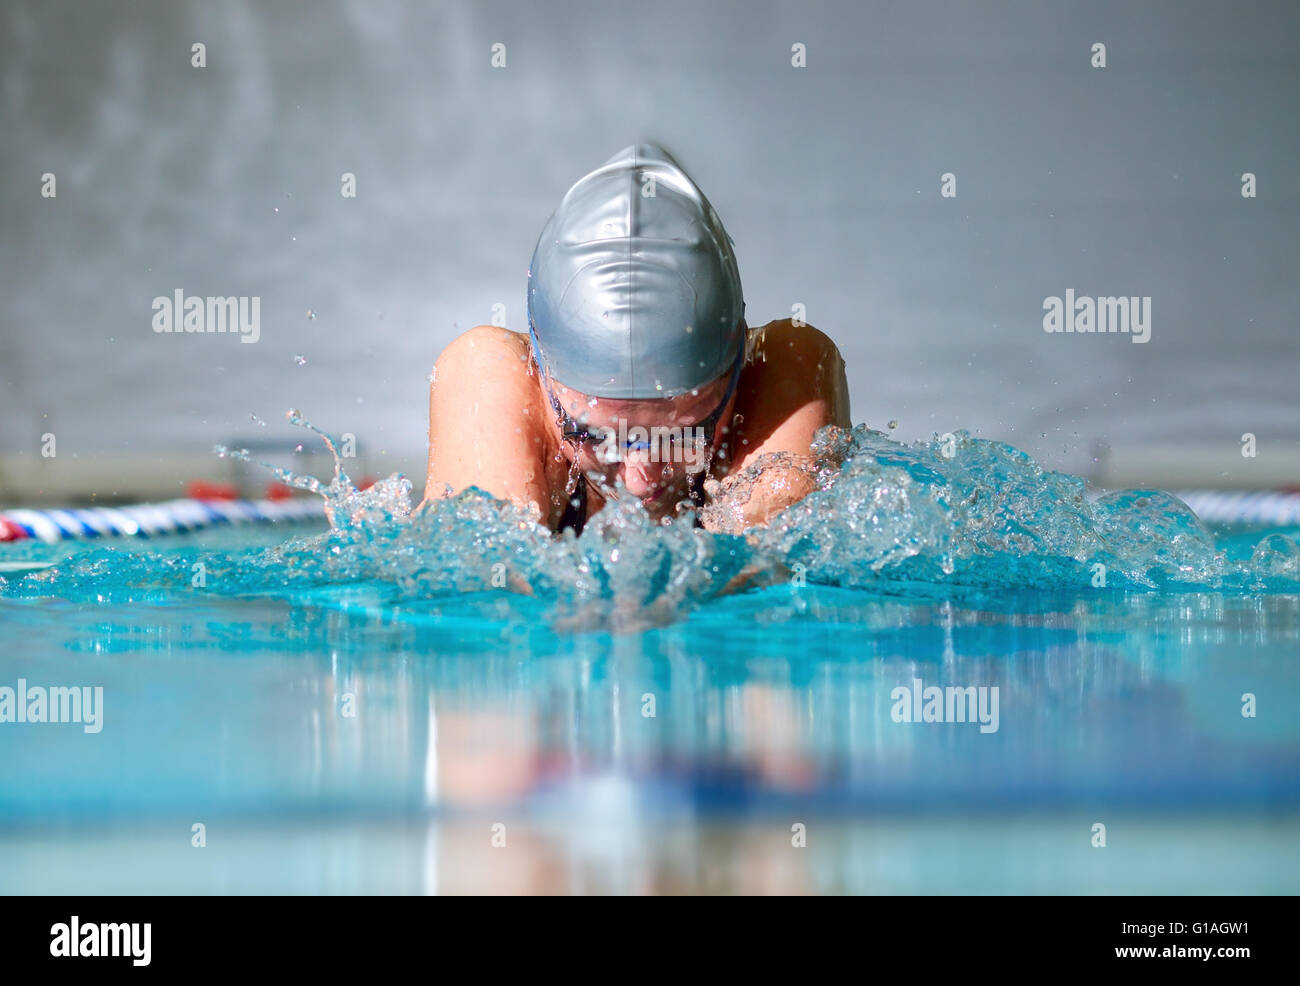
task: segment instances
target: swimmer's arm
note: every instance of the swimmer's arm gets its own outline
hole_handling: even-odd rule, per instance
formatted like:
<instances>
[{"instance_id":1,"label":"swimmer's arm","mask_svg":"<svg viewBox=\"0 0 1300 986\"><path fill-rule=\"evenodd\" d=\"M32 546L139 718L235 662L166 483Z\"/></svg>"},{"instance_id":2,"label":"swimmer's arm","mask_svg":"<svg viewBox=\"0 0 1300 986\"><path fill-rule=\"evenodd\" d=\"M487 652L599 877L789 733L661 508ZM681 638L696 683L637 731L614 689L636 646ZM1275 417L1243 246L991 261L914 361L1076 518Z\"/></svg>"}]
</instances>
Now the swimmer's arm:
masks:
<instances>
[{"instance_id":1,"label":"swimmer's arm","mask_svg":"<svg viewBox=\"0 0 1300 986\"><path fill-rule=\"evenodd\" d=\"M471 485L500 499L510 500L545 523L548 495L540 451L541 445L530 418L535 401L529 391L526 369L527 342L501 328L483 325L468 330L452 342L437 358L430 389L429 450L425 498L416 510L423 510L442 496L459 493Z\"/></svg>"},{"instance_id":2,"label":"swimmer's arm","mask_svg":"<svg viewBox=\"0 0 1300 986\"><path fill-rule=\"evenodd\" d=\"M724 510L711 520L707 509L701 519L706 528L736 531L763 524L816 489L814 476L815 460L809 449L814 435L824 425L850 426L849 397L844 362L836 346L826 335L809 325L795 326L789 319L768 324L761 331L746 402L737 408L744 419L737 432L740 455L722 483Z\"/></svg>"},{"instance_id":3,"label":"swimmer's arm","mask_svg":"<svg viewBox=\"0 0 1300 986\"><path fill-rule=\"evenodd\" d=\"M782 462L760 461L741 471L725 478L716 490L706 486L710 501L700 512L700 522L705 529L715 533L741 534L748 529L766 525L771 519L815 490L814 467L812 457L791 457Z\"/></svg>"}]
</instances>

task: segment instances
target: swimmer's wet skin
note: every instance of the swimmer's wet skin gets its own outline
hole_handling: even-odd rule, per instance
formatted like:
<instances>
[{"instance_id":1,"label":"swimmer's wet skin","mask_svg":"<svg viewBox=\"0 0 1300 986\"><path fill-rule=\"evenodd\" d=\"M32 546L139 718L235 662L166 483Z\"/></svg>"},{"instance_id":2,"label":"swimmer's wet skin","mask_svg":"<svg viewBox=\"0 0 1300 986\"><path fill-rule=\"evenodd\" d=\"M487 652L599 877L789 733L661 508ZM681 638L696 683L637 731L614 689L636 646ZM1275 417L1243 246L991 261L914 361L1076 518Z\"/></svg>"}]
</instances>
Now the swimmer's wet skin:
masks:
<instances>
[{"instance_id":1,"label":"swimmer's wet skin","mask_svg":"<svg viewBox=\"0 0 1300 986\"><path fill-rule=\"evenodd\" d=\"M553 530L581 525L619 493L637 498L653 518L673 517L679 505L714 499L728 506L699 514L705 528L736 532L765 522L815 489L810 445L819 427L851 425L844 363L834 343L818 329L786 319L750 330L731 240L699 187L661 147L640 143L624 150L574 184L542 231L529 271L528 333L480 324L459 336L439 356L431 379L428 477L424 502L474 487L526 508ZM742 472L754 479L743 503L730 503L725 496Z\"/></svg>"}]
</instances>

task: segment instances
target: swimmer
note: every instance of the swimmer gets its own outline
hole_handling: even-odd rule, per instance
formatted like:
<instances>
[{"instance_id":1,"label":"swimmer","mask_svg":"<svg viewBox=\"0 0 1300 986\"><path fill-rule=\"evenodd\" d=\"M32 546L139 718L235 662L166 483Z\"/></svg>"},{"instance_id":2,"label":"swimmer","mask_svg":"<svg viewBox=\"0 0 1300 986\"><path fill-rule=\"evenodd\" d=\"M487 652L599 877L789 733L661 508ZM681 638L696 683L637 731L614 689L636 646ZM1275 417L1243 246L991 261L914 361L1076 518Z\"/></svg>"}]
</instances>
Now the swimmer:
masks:
<instances>
[{"instance_id":1,"label":"swimmer","mask_svg":"<svg viewBox=\"0 0 1300 986\"><path fill-rule=\"evenodd\" d=\"M844 363L833 341L810 325L782 319L750 331L732 241L703 192L664 149L642 142L618 153L574 184L543 228L527 276L527 333L481 324L462 333L439 355L431 378L428 475L423 506L472 486L523 507L556 532L571 527L576 533L615 496L636 497L655 520L675 515L680 506L723 500L745 469L749 496L722 515L701 510L696 521L706 528L737 531L763 524L814 489L810 443L819 427L851 424Z\"/></svg>"}]
</instances>

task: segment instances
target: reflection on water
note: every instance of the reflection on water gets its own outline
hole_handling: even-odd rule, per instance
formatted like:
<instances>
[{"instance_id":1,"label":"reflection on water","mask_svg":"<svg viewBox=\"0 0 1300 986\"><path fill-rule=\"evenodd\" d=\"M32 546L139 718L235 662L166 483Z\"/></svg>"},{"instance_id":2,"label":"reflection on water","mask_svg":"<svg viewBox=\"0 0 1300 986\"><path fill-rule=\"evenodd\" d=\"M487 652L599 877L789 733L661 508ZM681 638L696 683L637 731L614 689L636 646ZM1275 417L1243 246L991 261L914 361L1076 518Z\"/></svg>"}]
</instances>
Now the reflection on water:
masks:
<instances>
[{"instance_id":1,"label":"reflection on water","mask_svg":"<svg viewBox=\"0 0 1300 986\"><path fill-rule=\"evenodd\" d=\"M801 813L777 818L661 816L625 812L617 806L622 796L595 795L616 804L555 819L496 815L426 821L307 823L246 822L211 824L207 848L192 849L186 825L81 829L70 835L33 832L0 835L6 866L0 874L0 890L69 894L121 893L124 888L159 894L216 893L605 894L688 893L797 894L878 893L979 894L1020 893L1154 894L1294 892L1300 867L1300 817L1147 816L1114 812L1106 816L1113 841L1103 851L1090 846L1091 814L846 819ZM804 825L807 845L792 846L792 825Z\"/></svg>"},{"instance_id":2,"label":"reflection on water","mask_svg":"<svg viewBox=\"0 0 1300 986\"><path fill-rule=\"evenodd\" d=\"M1300 596L1139 595L1086 598L978 593L946 598L922 589L894 596L825 588L773 588L718 601L683 623L637 635L556 635L534 611L536 600L499 593L384 606L362 585L286 602L270 599L94 606L11 600L0 602L7 646L0 655L0 683L103 685L105 730L91 737L75 727L0 725L0 852L28 861L9 874L10 888L48 886L84 863L118 890L132 887L231 890L493 890L810 892L1142 889L1221 890L1247 879L1291 893L1300 887L1293 849L1300 762ZM912 683L999 688L999 730L985 735L974 723L898 723L891 714L893 688ZM1090 825L1105 821L1124 851L1090 857ZM198 819L213 833L203 856L188 848L190 825ZM793 824L807 825L807 847L792 855ZM1243 846L1243 825L1279 845ZM1183 855L1211 854L1193 880ZM1242 717L1243 694L1254 694L1259 715ZM496 824L504 825L505 848L492 845Z\"/></svg>"},{"instance_id":3,"label":"reflection on water","mask_svg":"<svg viewBox=\"0 0 1300 986\"><path fill-rule=\"evenodd\" d=\"M1300 675L1293 660L1300 631L1300 597L1133 595L1117 603L1044 598L908 600L841 590L770 589L714 604L706 617L636 636L557 636L525 612L532 601L502 594L385 609L368 605L363 589L309 603L243 602L234 621L231 602L176 610L133 606L125 622L92 611L9 606L19 645L0 660L4 680L68 677L70 655L80 676L105 686L105 730L97 739L53 727L0 732L0 744L23 755L2 758L0 804L7 817L208 809L348 813L546 805L578 779L613 776L696 806L781 806L791 803L877 811L961 806L1191 803L1231 807L1294 804L1300 755ZM899 723L891 715L893 690L920 679L925 685L998 688L998 731L984 734L975 723ZM1259 716L1242 717L1244 693L1255 694Z\"/></svg>"}]
</instances>

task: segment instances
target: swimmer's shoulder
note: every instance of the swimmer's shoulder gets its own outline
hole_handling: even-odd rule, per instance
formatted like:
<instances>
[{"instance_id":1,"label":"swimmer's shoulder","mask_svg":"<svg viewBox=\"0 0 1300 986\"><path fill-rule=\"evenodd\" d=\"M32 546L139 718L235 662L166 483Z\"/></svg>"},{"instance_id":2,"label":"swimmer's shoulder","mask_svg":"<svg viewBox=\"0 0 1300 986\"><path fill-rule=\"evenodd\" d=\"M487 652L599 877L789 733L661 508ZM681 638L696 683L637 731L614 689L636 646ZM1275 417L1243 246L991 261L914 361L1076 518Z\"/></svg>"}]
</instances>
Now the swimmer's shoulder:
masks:
<instances>
[{"instance_id":1,"label":"swimmer's shoulder","mask_svg":"<svg viewBox=\"0 0 1300 986\"><path fill-rule=\"evenodd\" d=\"M787 318L772 321L763 326L750 330L750 364L765 363L772 358L779 367L789 367L793 364L803 364L810 360L815 363L842 359L838 348L829 335L806 322Z\"/></svg>"},{"instance_id":2,"label":"swimmer's shoulder","mask_svg":"<svg viewBox=\"0 0 1300 986\"><path fill-rule=\"evenodd\" d=\"M544 426L542 390L532 369L528 335L489 325L478 325L461 333L440 352L430 377L429 426L429 461L425 500L442 495L448 487L455 493L473 485L499 498L536 504L545 516L550 507L550 490L555 484L550 473L550 433Z\"/></svg>"},{"instance_id":3,"label":"swimmer's shoulder","mask_svg":"<svg viewBox=\"0 0 1300 986\"><path fill-rule=\"evenodd\" d=\"M529 341L526 334L491 325L477 325L464 331L449 343L438 357L437 366L459 371L472 369L506 377L518 368L525 369L529 353Z\"/></svg>"},{"instance_id":4,"label":"swimmer's shoulder","mask_svg":"<svg viewBox=\"0 0 1300 986\"><path fill-rule=\"evenodd\" d=\"M751 331L748 348L748 359L743 371L738 394L737 410L747 417L756 410L766 418L793 413L807 400L829 400L834 406L833 416L837 419L847 416L847 387L844 359L830 336L808 323L787 318L773 321Z\"/></svg>"},{"instance_id":5,"label":"swimmer's shoulder","mask_svg":"<svg viewBox=\"0 0 1300 986\"><path fill-rule=\"evenodd\" d=\"M742 452L730 461L731 470L739 469L765 453L783 451L806 454L814 433L826 424L849 427L850 411L845 365L837 346L827 334L807 323L786 319L776 320L752 331L748 358L738 390L735 411L742 421L737 433Z\"/></svg>"},{"instance_id":6,"label":"swimmer's shoulder","mask_svg":"<svg viewBox=\"0 0 1300 986\"><path fill-rule=\"evenodd\" d=\"M492 325L477 325L463 332L445 347L435 363L432 382L434 388L455 396L460 402L471 397L482 409L491 411L505 402L517 412L522 406L533 410L539 389L531 365L531 353L528 335Z\"/></svg>"}]
</instances>

